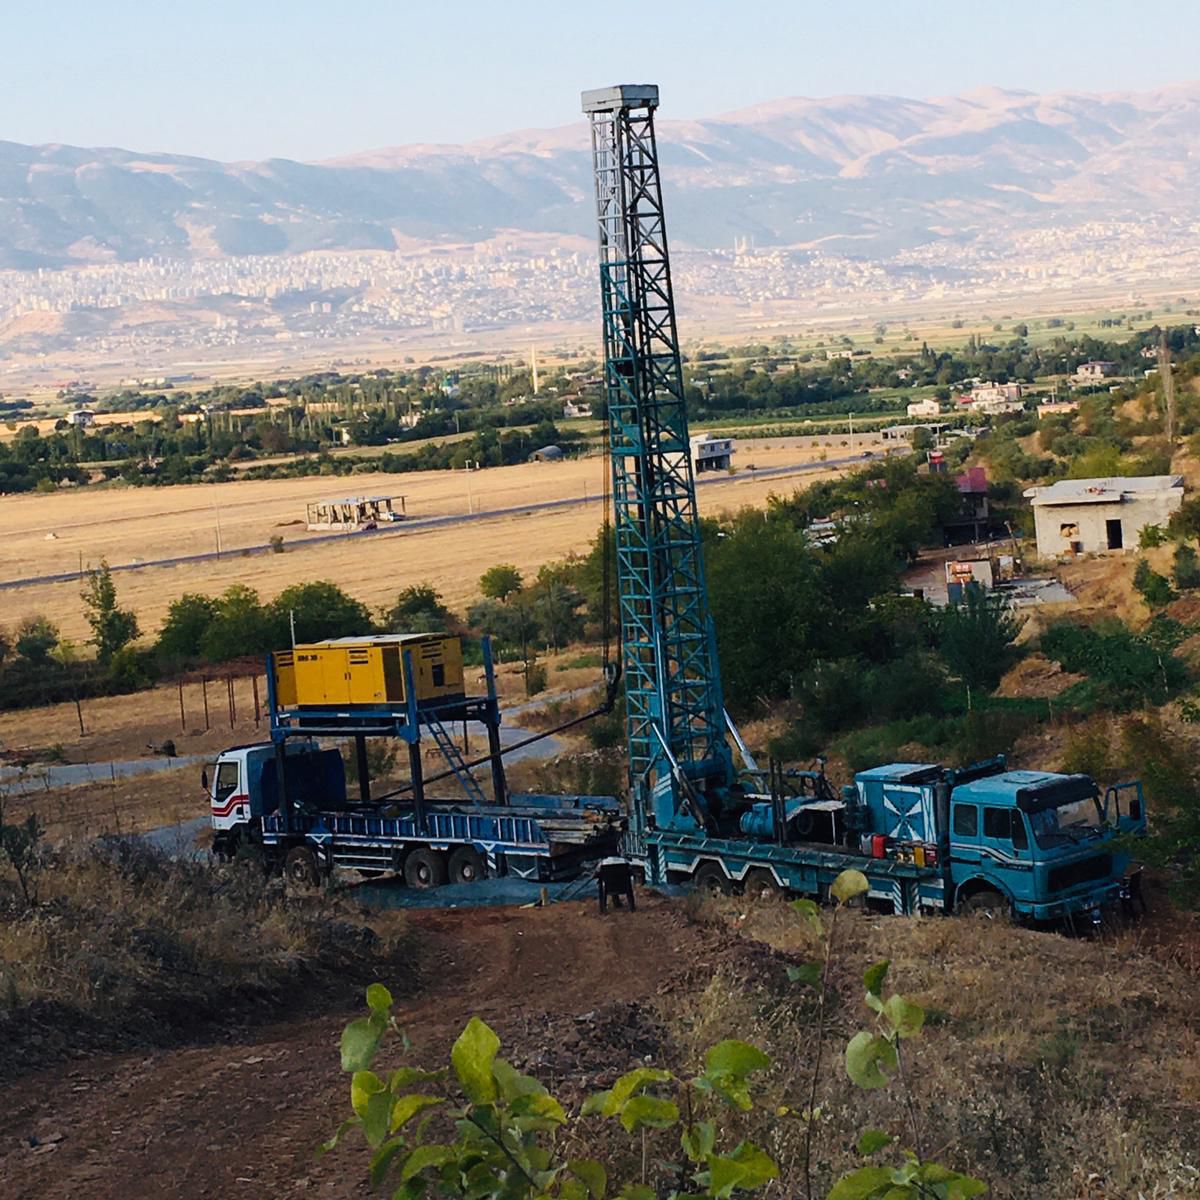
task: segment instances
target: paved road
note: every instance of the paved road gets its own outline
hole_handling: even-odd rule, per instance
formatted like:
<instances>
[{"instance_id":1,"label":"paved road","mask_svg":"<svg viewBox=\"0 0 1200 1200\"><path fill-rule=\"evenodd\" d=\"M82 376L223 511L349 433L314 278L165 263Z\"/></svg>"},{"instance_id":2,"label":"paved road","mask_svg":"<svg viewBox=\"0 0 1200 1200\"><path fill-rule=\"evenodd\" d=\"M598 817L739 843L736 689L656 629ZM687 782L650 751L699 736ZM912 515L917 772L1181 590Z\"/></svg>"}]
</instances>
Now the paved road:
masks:
<instances>
[{"instance_id":1,"label":"paved road","mask_svg":"<svg viewBox=\"0 0 1200 1200\"><path fill-rule=\"evenodd\" d=\"M0 787L10 794L21 795L83 784L158 772L201 762L211 761L213 755L190 755L174 757L147 757L143 759L76 764L37 764L25 770L12 767L0 767Z\"/></svg>"},{"instance_id":2,"label":"paved road","mask_svg":"<svg viewBox=\"0 0 1200 1200\"><path fill-rule=\"evenodd\" d=\"M398 536L413 531L458 525L518 515L577 507L596 503L598 498L594 496L541 501L469 514L450 514L405 520L393 526L361 531L353 534L339 533L319 534L293 539L286 544L288 549L344 540L348 537L356 538ZM862 455L742 472L733 477L723 474L696 479L697 488L730 482L731 478L741 482L799 474L862 463ZM274 552L272 546L266 543L231 549L219 554L214 551L129 563L109 564L112 572L135 571ZM79 571L69 571L0 581L0 591L42 584L78 581Z\"/></svg>"}]
</instances>

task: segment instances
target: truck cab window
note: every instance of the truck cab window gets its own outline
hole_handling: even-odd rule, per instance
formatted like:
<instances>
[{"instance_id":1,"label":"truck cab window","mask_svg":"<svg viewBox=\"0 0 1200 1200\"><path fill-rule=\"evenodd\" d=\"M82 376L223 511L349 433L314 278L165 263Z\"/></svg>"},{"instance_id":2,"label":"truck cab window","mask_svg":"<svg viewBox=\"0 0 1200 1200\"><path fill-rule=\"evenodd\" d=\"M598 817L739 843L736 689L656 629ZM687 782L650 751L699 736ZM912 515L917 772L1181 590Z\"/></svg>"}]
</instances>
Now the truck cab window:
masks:
<instances>
[{"instance_id":1,"label":"truck cab window","mask_svg":"<svg viewBox=\"0 0 1200 1200\"><path fill-rule=\"evenodd\" d=\"M984 835L988 838L1009 841L1013 840L1012 829L1012 809L988 807L984 809Z\"/></svg>"},{"instance_id":2,"label":"truck cab window","mask_svg":"<svg viewBox=\"0 0 1200 1200\"><path fill-rule=\"evenodd\" d=\"M235 762L225 762L218 765L216 773L214 802L219 804L225 801L238 790L239 778L239 765Z\"/></svg>"},{"instance_id":3,"label":"truck cab window","mask_svg":"<svg viewBox=\"0 0 1200 1200\"><path fill-rule=\"evenodd\" d=\"M978 832L978 809L975 805L963 804L956 804L954 808L953 821L953 832L955 836L969 837L974 838Z\"/></svg>"}]
</instances>

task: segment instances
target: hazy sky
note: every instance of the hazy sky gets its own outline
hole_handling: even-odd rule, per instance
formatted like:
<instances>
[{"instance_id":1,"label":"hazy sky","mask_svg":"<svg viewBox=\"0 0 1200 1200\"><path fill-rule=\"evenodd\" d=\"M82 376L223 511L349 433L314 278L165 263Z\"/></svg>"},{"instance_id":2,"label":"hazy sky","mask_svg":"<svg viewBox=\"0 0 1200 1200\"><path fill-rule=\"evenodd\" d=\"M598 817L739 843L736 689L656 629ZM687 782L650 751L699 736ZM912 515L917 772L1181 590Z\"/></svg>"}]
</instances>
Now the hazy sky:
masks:
<instances>
[{"instance_id":1,"label":"hazy sky","mask_svg":"<svg viewBox=\"0 0 1200 1200\"><path fill-rule=\"evenodd\" d=\"M930 97L990 85L1037 90L1146 90L1199 77L1200 5L1193 0L1007 0L983 5L966 0L732 0L596 0L335 0L12 0L0 20L0 140L127 146L235 160L276 156L309 159L416 141L462 141L531 126L558 125L578 119L578 92L616 82L658 82L666 117L700 117L783 96L868 92Z\"/></svg>"}]
</instances>

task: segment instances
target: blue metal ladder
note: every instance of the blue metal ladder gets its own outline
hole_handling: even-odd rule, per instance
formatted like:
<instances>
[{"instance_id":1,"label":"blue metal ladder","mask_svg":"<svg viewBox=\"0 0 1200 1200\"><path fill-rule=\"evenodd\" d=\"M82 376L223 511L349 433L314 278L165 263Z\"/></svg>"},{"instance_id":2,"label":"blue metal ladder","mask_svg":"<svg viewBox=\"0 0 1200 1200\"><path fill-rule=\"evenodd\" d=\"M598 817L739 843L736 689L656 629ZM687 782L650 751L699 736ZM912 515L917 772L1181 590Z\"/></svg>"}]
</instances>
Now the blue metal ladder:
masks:
<instances>
[{"instance_id":1,"label":"blue metal ladder","mask_svg":"<svg viewBox=\"0 0 1200 1200\"><path fill-rule=\"evenodd\" d=\"M469 799L479 808L489 802L470 770L457 745L440 719L434 716L426 717L425 723L438 747Z\"/></svg>"}]
</instances>

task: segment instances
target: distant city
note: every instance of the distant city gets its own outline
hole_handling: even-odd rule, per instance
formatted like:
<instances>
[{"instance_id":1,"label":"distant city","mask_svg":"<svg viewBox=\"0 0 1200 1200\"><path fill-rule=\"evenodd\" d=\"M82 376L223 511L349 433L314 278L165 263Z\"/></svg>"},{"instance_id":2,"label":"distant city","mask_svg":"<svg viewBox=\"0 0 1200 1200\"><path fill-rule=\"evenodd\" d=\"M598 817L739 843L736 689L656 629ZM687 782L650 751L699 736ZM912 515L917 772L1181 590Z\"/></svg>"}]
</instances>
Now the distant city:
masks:
<instances>
[{"instance_id":1,"label":"distant city","mask_svg":"<svg viewBox=\"0 0 1200 1200\"><path fill-rule=\"evenodd\" d=\"M15 355L81 350L131 359L208 347L242 351L291 341L345 341L368 335L403 342L419 333L457 335L591 321L596 303L594 267L587 251L556 248L538 254L523 243L497 243L454 251L396 252L322 252L191 260L147 259L66 269L0 272L0 347ZM732 309L750 314L778 303L815 316L823 309L1006 297L1061 291L1067 305L1074 290L1102 281L1112 294L1196 278L1200 265L1200 225L1171 219L1140 223L1092 223L1069 229L1044 228L1010 234L1002 251L984 239L935 241L880 261L815 250L738 248L725 251L678 251L674 256L681 314L704 317Z\"/></svg>"}]
</instances>

